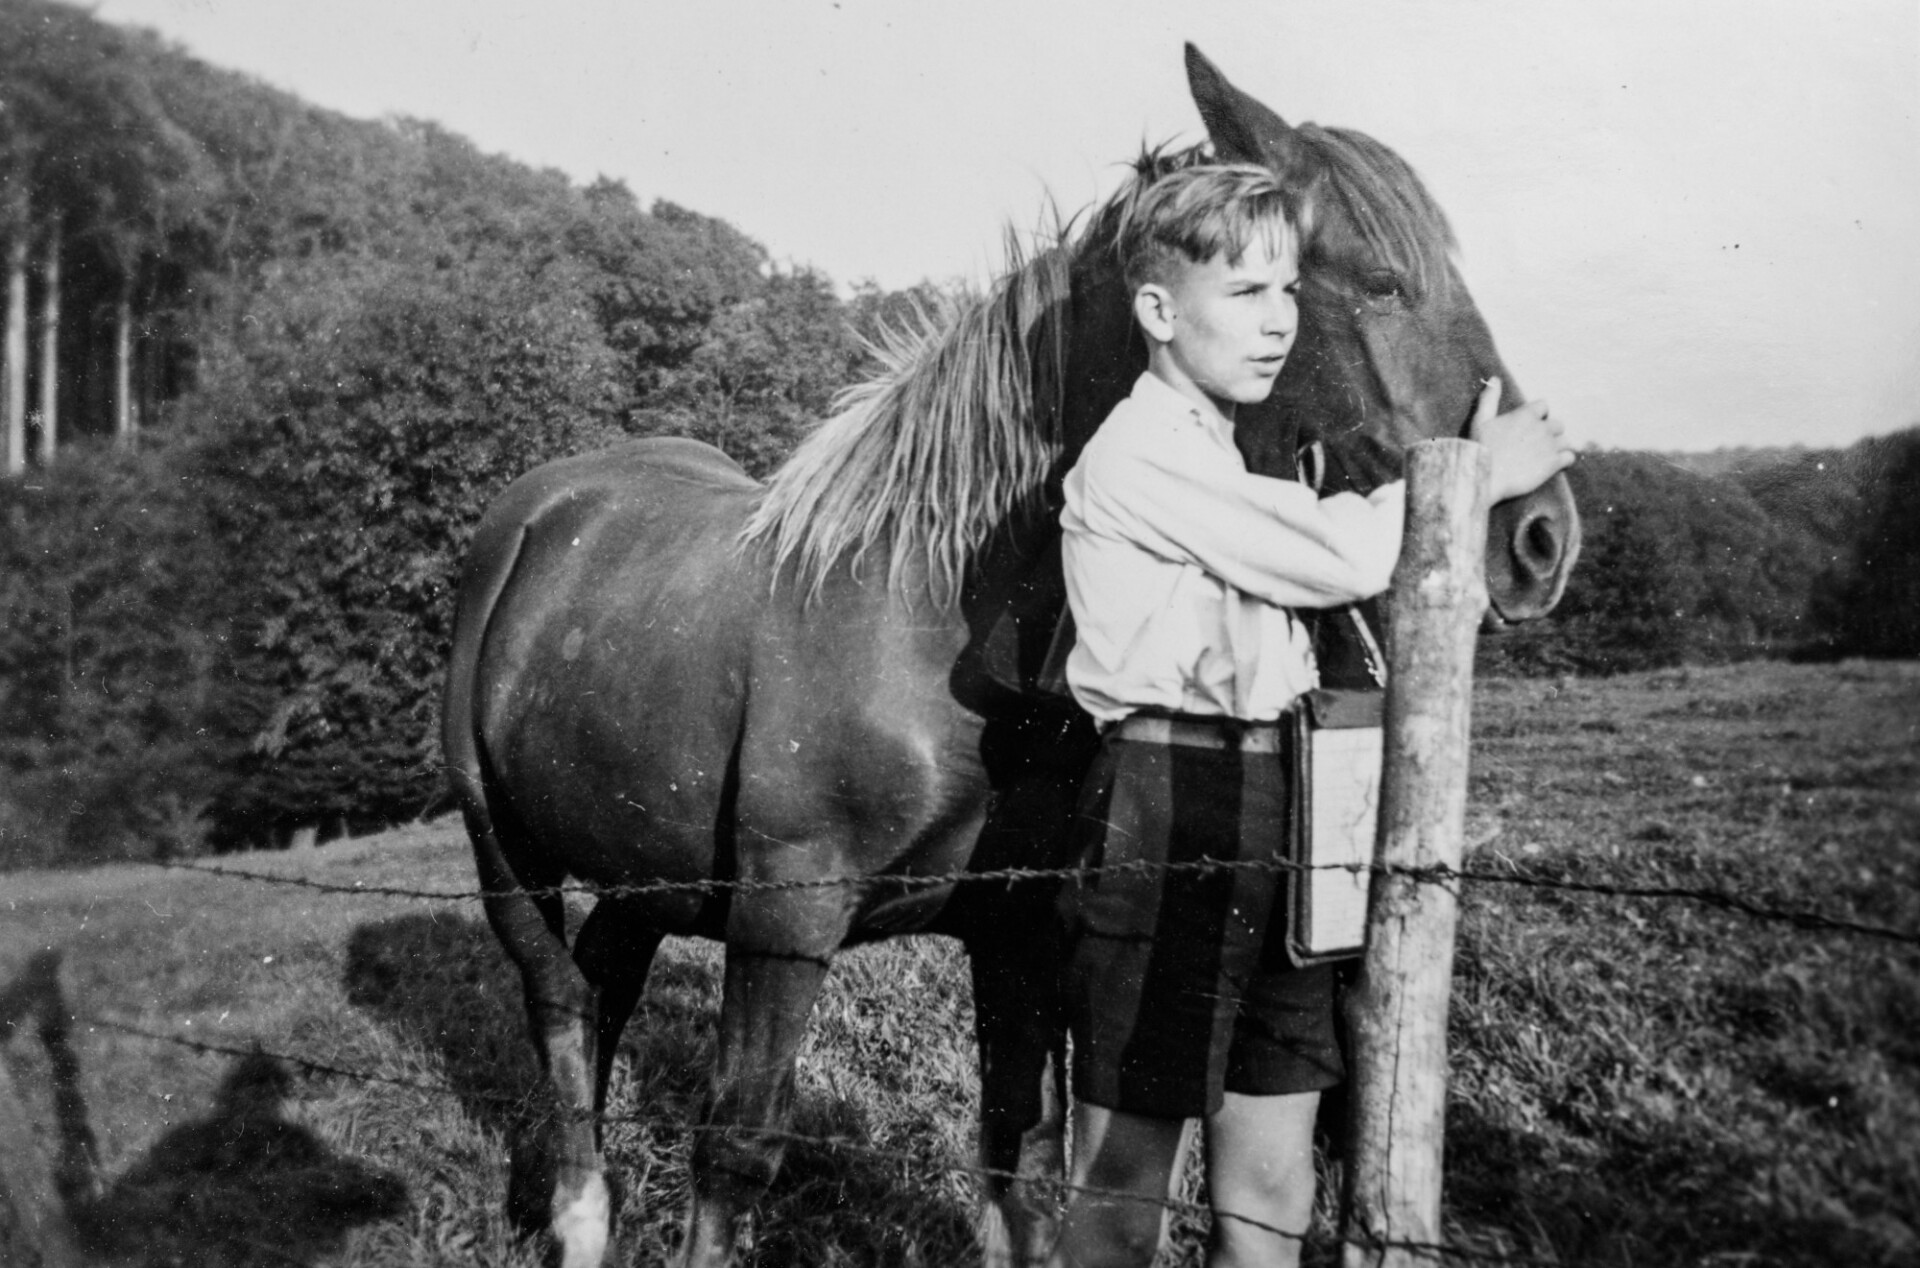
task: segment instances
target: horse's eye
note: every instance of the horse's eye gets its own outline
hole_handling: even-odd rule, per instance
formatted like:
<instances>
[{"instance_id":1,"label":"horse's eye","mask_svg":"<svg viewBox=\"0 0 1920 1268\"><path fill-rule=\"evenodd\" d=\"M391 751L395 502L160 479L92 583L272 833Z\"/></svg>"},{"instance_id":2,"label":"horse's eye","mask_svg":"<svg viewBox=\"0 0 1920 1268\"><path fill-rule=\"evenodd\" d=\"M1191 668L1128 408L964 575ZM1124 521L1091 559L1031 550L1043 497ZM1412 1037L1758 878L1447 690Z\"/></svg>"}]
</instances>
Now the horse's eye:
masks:
<instances>
[{"instance_id":1,"label":"horse's eye","mask_svg":"<svg viewBox=\"0 0 1920 1268\"><path fill-rule=\"evenodd\" d=\"M1379 269L1360 274L1359 283L1361 288L1368 296L1376 298L1389 298L1404 295L1405 289L1399 276L1393 270Z\"/></svg>"}]
</instances>

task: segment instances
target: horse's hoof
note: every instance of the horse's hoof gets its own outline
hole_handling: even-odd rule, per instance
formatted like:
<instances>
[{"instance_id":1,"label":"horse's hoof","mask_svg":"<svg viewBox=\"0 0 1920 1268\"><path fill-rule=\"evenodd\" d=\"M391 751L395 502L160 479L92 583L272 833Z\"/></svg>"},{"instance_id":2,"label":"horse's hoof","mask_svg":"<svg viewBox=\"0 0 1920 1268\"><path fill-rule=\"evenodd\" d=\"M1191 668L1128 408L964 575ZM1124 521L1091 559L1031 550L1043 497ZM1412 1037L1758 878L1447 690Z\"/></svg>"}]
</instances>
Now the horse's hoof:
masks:
<instances>
[{"instance_id":1,"label":"horse's hoof","mask_svg":"<svg viewBox=\"0 0 1920 1268\"><path fill-rule=\"evenodd\" d=\"M609 1236L610 1212L610 1193L604 1176L597 1173L587 1177L578 1194L566 1201L556 1192L550 1228L560 1250L560 1268L601 1268Z\"/></svg>"},{"instance_id":2,"label":"horse's hoof","mask_svg":"<svg viewBox=\"0 0 1920 1268\"><path fill-rule=\"evenodd\" d=\"M674 1260L675 1268L723 1268L751 1258L755 1231L751 1210L729 1215L716 1213L715 1204L695 1201L691 1209L680 1256Z\"/></svg>"}]
</instances>

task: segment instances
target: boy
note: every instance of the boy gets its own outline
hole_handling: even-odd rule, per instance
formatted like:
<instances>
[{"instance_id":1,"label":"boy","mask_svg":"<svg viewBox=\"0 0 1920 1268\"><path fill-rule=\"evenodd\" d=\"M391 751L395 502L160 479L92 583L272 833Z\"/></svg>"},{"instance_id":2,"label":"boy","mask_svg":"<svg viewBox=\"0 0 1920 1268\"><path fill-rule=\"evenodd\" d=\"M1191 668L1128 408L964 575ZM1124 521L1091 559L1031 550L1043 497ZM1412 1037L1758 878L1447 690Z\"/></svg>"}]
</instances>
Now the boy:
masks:
<instances>
[{"instance_id":1,"label":"boy","mask_svg":"<svg viewBox=\"0 0 1920 1268\"><path fill-rule=\"evenodd\" d=\"M1102 749L1081 796L1082 861L1106 868L1062 895L1072 934L1067 975L1074 1045L1074 1192L1052 1268L1150 1264L1163 1236L1165 1208L1193 1121L1202 1121L1214 1225L1210 1268L1296 1264L1315 1196L1311 1141L1320 1092L1344 1077L1335 1035L1332 966L1290 967L1272 874L1255 869L1177 870L1157 864L1270 856L1292 794L1280 754L1282 713L1317 680L1307 636L1288 608L1337 606L1384 591L1399 552L1405 486L1321 499L1301 483L1248 474L1232 440L1235 406L1265 400L1286 359L1297 327L1298 244L1280 186L1264 167L1192 167L1156 181L1129 212L1118 239L1136 319L1149 344L1149 368L1088 444L1065 482L1063 562L1079 638L1066 666L1070 688L1103 729ZM1495 501L1530 490L1570 464L1572 455L1538 403L1496 417L1499 384L1482 392L1471 433L1492 450Z\"/></svg>"}]
</instances>

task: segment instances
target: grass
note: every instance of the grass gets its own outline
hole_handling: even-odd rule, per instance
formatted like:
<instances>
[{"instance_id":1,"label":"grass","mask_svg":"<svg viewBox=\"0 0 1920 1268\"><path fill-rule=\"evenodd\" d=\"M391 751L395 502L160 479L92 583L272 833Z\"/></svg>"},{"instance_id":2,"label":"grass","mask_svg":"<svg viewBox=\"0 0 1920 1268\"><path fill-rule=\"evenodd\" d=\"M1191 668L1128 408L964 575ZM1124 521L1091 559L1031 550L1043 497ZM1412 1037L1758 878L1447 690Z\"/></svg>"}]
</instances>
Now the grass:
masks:
<instances>
[{"instance_id":1,"label":"grass","mask_svg":"<svg viewBox=\"0 0 1920 1268\"><path fill-rule=\"evenodd\" d=\"M538 1247L514 1240L504 1223L505 1143L538 1109L517 984L472 901L343 896L126 865L0 877L0 983L43 947L62 948L75 1012L244 1052L254 1045L382 1079L370 1082L186 1047L83 1021L75 1037L105 1184L81 1221L101 1262L156 1264L538 1264ZM1920 1258L1920 952L1907 943L1798 929L1690 903L1480 883L1465 888L1453 1006L1447 1209L1453 1243L1487 1259L1516 1254L1569 1265L1898 1265ZM1478 690L1469 867L1516 875L1729 891L1763 904L1920 931L1920 664L1752 665L1591 680L1483 682ZM971 1257L973 1054L964 961L944 939L911 939L847 953L838 964L801 1059L797 1131L832 1143L796 1145L759 1219L755 1263L954 1265ZM609 1134L619 1263L666 1263L684 1206L690 1122L711 1063L720 963L715 947L669 941L622 1049ZM443 822L328 847L220 860L225 865L351 885L466 890L474 883L458 828ZM1 1051L52 1146L47 1061L36 1043L17 1035ZM1183 1218L1169 1262L1197 1266L1199 1228Z\"/></svg>"},{"instance_id":2,"label":"grass","mask_svg":"<svg viewBox=\"0 0 1920 1268\"><path fill-rule=\"evenodd\" d=\"M1674 901L1573 897L1547 890L1478 885L1466 891L1454 1004L1449 1186L1451 1216L1466 1230L1485 1220L1524 1250L1580 1263L1898 1264L1920 1259L1920 952L1890 941L1805 931ZM1920 666L1883 664L1817 668L1764 665L1650 674L1603 682L1484 684L1470 835L1488 838L1471 863L1604 883L1725 890L1760 903L1920 931Z\"/></svg>"}]
</instances>

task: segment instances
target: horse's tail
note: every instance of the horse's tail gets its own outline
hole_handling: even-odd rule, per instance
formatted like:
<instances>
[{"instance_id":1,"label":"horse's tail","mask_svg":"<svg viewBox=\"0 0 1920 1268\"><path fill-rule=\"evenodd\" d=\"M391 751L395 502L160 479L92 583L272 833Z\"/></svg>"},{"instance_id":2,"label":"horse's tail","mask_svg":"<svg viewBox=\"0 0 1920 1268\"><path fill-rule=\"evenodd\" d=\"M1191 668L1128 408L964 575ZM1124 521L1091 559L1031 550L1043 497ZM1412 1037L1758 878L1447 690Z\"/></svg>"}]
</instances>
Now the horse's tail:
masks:
<instances>
[{"instance_id":1,"label":"horse's tail","mask_svg":"<svg viewBox=\"0 0 1920 1268\"><path fill-rule=\"evenodd\" d=\"M503 948L520 969L532 1030L547 1059L562 1107L591 1116L596 1096L592 1079L594 996L566 949L558 870L532 856L508 809L488 794L493 782L481 728L481 665L486 639L504 594L521 564L528 538L543 509L548 490L540 478L524 478L505 492L481 522L462 574L442 709L442 746L448 777L462 807L488 919ZM527 1162L516 1145L506 1202L510 1220L520 1228L550 1228L560 1243L562 1263L600 1264L608 1238L609 1196L593 1128L578 1117L544 1146L553 1151L537 1163ZM574 1054L575 1060L556 1060L553 1053Z\"/></svg>"},{"instance_id":2,"label":"horse's tail","mask_svg":"<svg viewBox=\"0 0 1920 1268\"><path fill-rule=\"evenodd\" d=\"M527 533L526 521L516 516L487 516L473 540L460 581L450 657L442 702L442 757L450 784L461 805L474 840L492 833L479 728L478 706L479 670L482 651L493 613L515 571Z\"/></svg>"}]
</instances>

